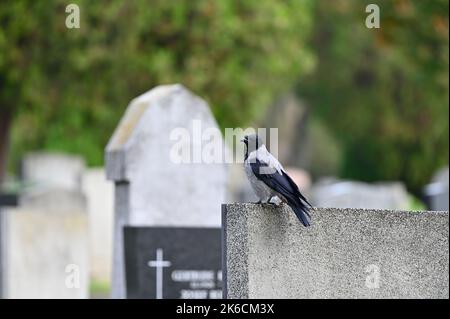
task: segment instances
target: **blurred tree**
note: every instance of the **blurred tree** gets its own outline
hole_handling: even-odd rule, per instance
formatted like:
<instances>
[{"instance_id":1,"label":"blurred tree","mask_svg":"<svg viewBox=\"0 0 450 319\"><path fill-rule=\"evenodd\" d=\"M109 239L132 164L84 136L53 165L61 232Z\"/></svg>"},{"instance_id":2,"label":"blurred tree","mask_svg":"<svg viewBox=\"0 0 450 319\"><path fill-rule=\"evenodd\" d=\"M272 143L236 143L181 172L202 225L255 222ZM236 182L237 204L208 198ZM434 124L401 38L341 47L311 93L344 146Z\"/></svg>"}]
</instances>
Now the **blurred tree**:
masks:
<instances>
[{"instance_id":1,"label":"blurred tree","mask_svg":"<svg viewBox=\"0 0 450 319\"><path fill-rule=\"evenodd\" d=\"M2 183L6 169L6 157L8 148L9 136L9 132L11 124L11 117L10 112L7 111L9 110L4 110L1 115L0 120L0 185L1 187ZM0 190L1 192L1 188L0 186Z\"/></svg>"},{"instance_id":2,"label":"blurred tree","mask_svg":"<svg viewBox=\"0 0 450 319\"><path fill-rule=\"evenodd\" d=\"M448 117L449 113L448 50L448 0L425 1L421 0L377 0L381 14L381 29L368 29L365 25L367 2L356 0L316 1L314 34L312 45L318 57L318 66L313 74L302 78L298 87L299 93L307 98L313 108L314 114L324 121L343 145L344 156L341 174L345 177L369 181L384 180L404 180L411 191L418 192L437 168L448 163Z\"/></svg>"},{"instance_id":3,"label":"blurred tree","mask_svg":"<svg viewBox=\"0 0 450 319\"><path fill-rule=\"evenodd\" d=\"M249 1L229 0L225 1L187 0L169 1L163 0L141 1L70 1L79 5L81 14L81 29L67 29L65 25L67 0L31 1L14 0L0 2L0 115L8 124L14 115L12 135L12 159L15 163L26 150L42 148L82 153L92 166L103 163L103 149L129 100L159 84L180 82L210 102L221 127L244 125L258 114L260 107L267 105L275 95L290 88L295 77L311 69L314 62L313 56L305 47L311 24L311 0L289 0L281 2L253 0ZM7 134L0 129L0 144L5 145Z\"/></svg>"}]
</instances>

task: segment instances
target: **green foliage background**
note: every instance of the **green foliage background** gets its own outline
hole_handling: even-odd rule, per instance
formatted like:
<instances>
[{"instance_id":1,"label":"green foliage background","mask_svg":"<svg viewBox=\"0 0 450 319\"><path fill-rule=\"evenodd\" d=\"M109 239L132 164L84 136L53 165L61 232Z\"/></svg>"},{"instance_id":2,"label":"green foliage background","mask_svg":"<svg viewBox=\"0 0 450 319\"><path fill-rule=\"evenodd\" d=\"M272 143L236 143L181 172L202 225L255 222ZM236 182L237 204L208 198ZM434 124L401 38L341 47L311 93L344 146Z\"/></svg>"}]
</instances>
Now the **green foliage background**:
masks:
<instances>
[{"instance_id":1,"label":"green foliage background","mask_svg":"<svg viewBox=\"0 0 450 319\"><path fill-rule=\"evenodd\" d=\"M16 162L26 150L38 149L61 150L83 154L90 165L100 165L103 161L103 149L129 101L133 98L159 84L180 82L209 101L221 127L232 127L245 124L255 117L262 106L268 105L277 94L290 88L296 77L313 67L313 55L305 45L312 18L310 1L296 0L282 1L171 1L163 0L141 1L70 1L79 5L81 16L81 28L68 30L65 26L67 0L33 1L14 0L0 2L0 108L13 108L17 115L13 131L12 163Z\"/></svg>"},{"instance_id":2,"label":"green foliage background","mask_svg":"<svg viewBox=\"0 0 450 319\"><path fill-rule=\"evenodd\" d=\"M58 150L83 154L90 165L102 165L103 149L129 101L136 96L159 84L180 82L209 101L221 127L245 126L255 121L278 95L295 87L300 96L306 99L316 119L329 129L343 149L342 176L370 181L399 179L405 181L411 190L418 190L436 169L448 162L448 0L377 0L381 10L381 29L367 29L364 24L366 2L358 0L214 1L199 0L105 1L69 1L79 5L81 10L81 28L69 30L65 26L67 1L57 0L45 1L0 1L0 116L7 108L15 112L10 163L16 164L24 152L37 149Z\"/></svg>"},{"instance_id":3,"label":"green foliage background","mask_svg":"<svg viewBox=\"0 0 450 319\"><path fill-rule=\"evenodd\" d=\"M375 2L380 6L381 29L368 29L365 25L367 2L358 0L338 0L334 1L319 1L315 11L315 26L311 44L318 57L317 69L311 75L301 78L298 87L299 94L309 102L317 116L322 119L343 146L342 176L366 181L389 180L404 180L412 191L419 192L422 186L427 183L436 169L448 163L448 142L449 90L448 73L449 63L448 16L449 2L445 0L417 1L399 0L382 0Z\"/></svg>"}]
</instances>

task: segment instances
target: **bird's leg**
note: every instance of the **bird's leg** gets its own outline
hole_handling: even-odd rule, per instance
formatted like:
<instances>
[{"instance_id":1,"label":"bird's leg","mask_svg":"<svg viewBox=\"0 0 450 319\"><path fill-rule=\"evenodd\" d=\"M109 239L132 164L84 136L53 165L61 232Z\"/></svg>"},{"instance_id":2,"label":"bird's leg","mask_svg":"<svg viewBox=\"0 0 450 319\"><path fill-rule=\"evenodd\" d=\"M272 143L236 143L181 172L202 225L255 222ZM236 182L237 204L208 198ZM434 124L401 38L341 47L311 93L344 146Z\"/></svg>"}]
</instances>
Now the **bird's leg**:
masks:
<instances>
[{"instance_id":1,"label":"bird's leg","mask_svg":"<svg viewBox=\"0 0 450 319\"><path fill-rule=\"evenodd\" d=\"M268 201L267 203L268 203L273 206L277 206L276 203L272 202L272 200L274 196L271 196Z\"/></svg>"},{"instance_id":2,"label":"bird's leg","mask_svg":"<svg viewBox=\"0 0 450 319\"><path fill-rule=\"evenodd\" d=\"M270 204L270 201L271 197L267 197L261 200L262 205L263 204Z\"/></svg>"},{"instance_id":3,"label":"bird's leg","mask_svg":"<svg viewBox=\"0 0 450 319\"><path fill-rule=\"evenodd\" d=\"M277 199L279 197L275 196L271 196L268 201L268 203L274 206L278 206L276 207L281 206L279 205L283 202L280 200L273 202L272 203L272 199L275 199L273 198Z\"/></svg>"}]
</instances>

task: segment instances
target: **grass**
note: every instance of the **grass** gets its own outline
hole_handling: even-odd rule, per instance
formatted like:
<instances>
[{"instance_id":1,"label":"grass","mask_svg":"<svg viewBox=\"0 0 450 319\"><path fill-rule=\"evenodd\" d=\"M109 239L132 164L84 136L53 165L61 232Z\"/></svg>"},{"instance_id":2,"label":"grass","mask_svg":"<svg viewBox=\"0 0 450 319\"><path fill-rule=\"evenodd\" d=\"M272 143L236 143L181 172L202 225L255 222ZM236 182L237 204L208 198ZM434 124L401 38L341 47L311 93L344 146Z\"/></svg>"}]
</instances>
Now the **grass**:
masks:
<instances>
[{"instance_id":1,"label":"grass","mask_svg":"<svg viewBox=\"0 0 450 319\"><path fill-rule=\"evenodd\" d=\"M427 208L425 204L420 200L412 195L409 195L409 205L408 210L415 211L420 211L427 210Z\"/></svg>"},{"instance_id":2,"label":"grass","mask_svg":"<svg viewBox=\"0 0 450 319\"><path fill-rule=\"evenodd\" d=\"M109 298L110 292L111 287L109 282L108 282L92 279L89 287L90 297L93 299L100 299Z\"/></svg>"}]
</instances>

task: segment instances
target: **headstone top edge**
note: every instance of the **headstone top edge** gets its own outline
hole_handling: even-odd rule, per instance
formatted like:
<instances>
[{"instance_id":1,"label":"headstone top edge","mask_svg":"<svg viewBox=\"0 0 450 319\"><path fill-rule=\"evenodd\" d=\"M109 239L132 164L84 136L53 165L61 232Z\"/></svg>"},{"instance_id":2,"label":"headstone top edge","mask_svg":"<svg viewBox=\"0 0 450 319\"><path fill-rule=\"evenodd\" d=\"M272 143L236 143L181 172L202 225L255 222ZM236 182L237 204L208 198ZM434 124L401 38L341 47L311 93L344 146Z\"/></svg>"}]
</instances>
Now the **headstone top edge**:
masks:
<instances>
[{"instance_id":1,"label":"headstone top edge","mask_svg":"<svg viewBox=\"0 0 450 319\"><path fill-rule=\"evenodd\" d=\"M155 228L168 230L173 229L195 230L201 229L204 230L214 230L222 228L219 226L206 226L176 225L160 225L156 224L142 225L138 225L128 224L124 226L123 225L123 229L140 229L145 230Z\"/></svg>"},{"instance_id":2,"label":"headstone top edge","mask_svg":"<svg viewBox=\"0 0 450 319\"><path fill-rule=\"evenodd\" d=\"M436 171L431 179L433 183L434 182L447 183L448 186L449 176L449 166L445 166ZM444 178L446 179L443 179Z\"/></svg>"},{"instance_id":3,"label":"headstone top edge","mask_svg":"<svg viewBox=\"0 0 450 319\"><path fill-rule=\"evenodd\" d=\"M126 150L130 141L134 131L138 126L140 120L147 109L151 106L152 102L155 102L171 94L184 91L192 94L187 88L180 84L170 84L166 85L160 85L153 88L131 100L126 109L125 113L116 128L106 147L105 152L108 153Z\"/></svg>"},{"instance_id":4,"label":"headstone top edge","mask_svg":"<svg viewBox=\"0 0 450 319\"><path fill-rule=\"evenodd\" d=\"M77 162L81 166L85 166L86 164L84 159L82 156L75 154L68 153L55 151L32 151L27 153L22 161L26 161L46 158L59 159L69 160L73 162Z\"/></svg>"},{"instance_id":5,"label":"headstone top edge","mask_svg":"<svg viewBox=\"0 0 450 319\"><path fill-rule=\"evenodd\" d=\"M429 210L406 210L384 209L360 208L343 208L321 207L314 207L310 210L317 212L319 211L324 212L329 212L336 211L344 213L365 212L391 213L404 213L416 215L420 214L449 215L449 211L441 210L443 211ZM222 204L224 210L230 209L237 210L235 209L252 210L272 210L285 209L287 208L286 204L280 207L275 207L269 204L243 203L226 203Z\"/></svg>"}]
</instances>

